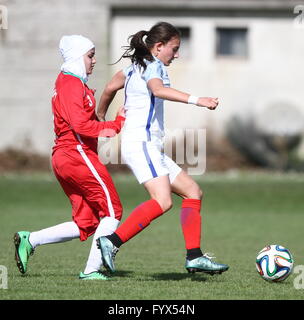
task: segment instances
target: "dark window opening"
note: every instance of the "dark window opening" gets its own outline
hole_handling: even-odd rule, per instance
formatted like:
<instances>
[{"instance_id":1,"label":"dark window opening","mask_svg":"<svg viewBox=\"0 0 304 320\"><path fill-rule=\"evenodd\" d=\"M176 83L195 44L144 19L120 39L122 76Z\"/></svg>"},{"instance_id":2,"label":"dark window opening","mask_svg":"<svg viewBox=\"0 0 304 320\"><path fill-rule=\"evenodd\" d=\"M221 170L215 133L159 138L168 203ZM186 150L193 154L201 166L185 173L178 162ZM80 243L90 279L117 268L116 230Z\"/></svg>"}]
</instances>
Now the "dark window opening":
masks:
<instances>
[{"instance_id":1,"label":"dark window opening","mask_svg":"<svg viewBox=\"0 0 304 320\"><path fill-rule=\"evenodd\" d=\"M218 27L216 30L216 56L241 57L248 57L248 28L230 28Z\"/></svg>"}]
</instances>

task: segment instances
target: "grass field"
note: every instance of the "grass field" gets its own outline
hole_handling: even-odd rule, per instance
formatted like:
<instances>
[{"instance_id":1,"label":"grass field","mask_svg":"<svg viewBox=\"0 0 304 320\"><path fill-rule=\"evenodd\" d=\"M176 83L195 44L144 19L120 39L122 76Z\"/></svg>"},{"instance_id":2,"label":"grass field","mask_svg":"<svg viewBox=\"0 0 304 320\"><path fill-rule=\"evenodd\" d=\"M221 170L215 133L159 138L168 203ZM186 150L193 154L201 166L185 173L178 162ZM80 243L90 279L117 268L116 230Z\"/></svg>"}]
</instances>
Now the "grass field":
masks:
<instances>
[{"instance_id":1,"label":"grass field","mask_svg":"<svg viewBox=\"0 0 304 320\"><path fill-rule=\"evenodd\" d=\"M174 207L165 215L151 224L149 228L123 246L115 259L117 271L111 282L78 281L78 273L83 270L92 240L82 243L77 240L61 244L40 246L30 260L28 273L24 276L20 275L15 265L14 256L13 235L16 231L25 230L33 231L70 220L70 204L52 175L44 174L26 175L12 174L0 177L0 219L1 223L0 242L0 265L6 266L8 271L8 289L0 289L0 300L15 299L63 299L160 300L179 300L230 299L234 300L269 299L304 299L303 290L296 290L293 284L296 274L292 274L287 280L281 283L269 283L261 279L255 268L255 258L258 251L267 244L280 244L290 249L294 256L296 265L304 265L303 235L304 217L304 175L288 175L243 173L239 174L209 174L197 179L205 193L203 208L203 236L202 247L204 251L212 252L217 256L216 260L230 265L229 271L221 275L189 274L184 269L184 247L179 220L180 199L174 197ZM147 198L144 190L130 175L113 175L124 206L124 218L129 214L132 208Z\"/></svg>"}]
</instances>

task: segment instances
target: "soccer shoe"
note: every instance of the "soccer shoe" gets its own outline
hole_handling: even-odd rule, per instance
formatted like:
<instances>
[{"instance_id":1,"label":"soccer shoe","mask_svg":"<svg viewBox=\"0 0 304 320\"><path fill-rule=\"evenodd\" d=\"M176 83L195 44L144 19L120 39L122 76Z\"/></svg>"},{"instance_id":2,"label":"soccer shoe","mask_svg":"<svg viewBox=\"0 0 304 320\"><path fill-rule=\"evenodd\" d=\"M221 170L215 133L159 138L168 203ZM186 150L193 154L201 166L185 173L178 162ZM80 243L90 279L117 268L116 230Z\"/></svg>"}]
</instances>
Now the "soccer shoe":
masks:
<instances>
[{"instance_id":1,"label":"soccer shoe","mask_svg":"<svg viewBox=\"0 0 304 320\"><path fill-rule=\"evenodd\" d=\"M103 236L101 236L96 240L97 242L97 246L101 251L102 260L103 264L107 270L111 272L115 272L114 260L115 256L119 249L115 246L113 244L109 239Z\"/></svg>"},{"instance_id":2,"label":"soccer shoe","mask_svg":"<svg viewBox=\"0 0 304 320\"><path fill-rule=\"evenodd\" d=\"M202 256L192 260L186 260L185 268L186 268L189 273L202 272L204 272L212 275L216 274L220 274L223 272L228 270L229 266L225 264L220 264L213 261L211 259L208 255L204 255Z\"/></svg>"},{"instance_id":3,"label":"soccer shoe","mask_svg":"<svg viewBox=\"0 0 304 320\"><path fill-rule=\"evenodd\" d=\"M100 272L92 272L88 274L84 274L83 272L80 272L79 277L79 279L84 280L110 280L110 278Z\"/></svg>"},{"instance_id":4,"label":"soccer shoe","mask_svg":"<svg viewBox=\"0 0 304 320\"><path fill-rule=\"evenodd\" d=\"M19 231L21 232L17 232L14 236L15 252L15 259L17 263L17 266L19 270L22 274L26 273L29 256L33 254L34 250L32 246L29 241L29 238L30 232L26 231Z\"/></svg>"}]
</instances>

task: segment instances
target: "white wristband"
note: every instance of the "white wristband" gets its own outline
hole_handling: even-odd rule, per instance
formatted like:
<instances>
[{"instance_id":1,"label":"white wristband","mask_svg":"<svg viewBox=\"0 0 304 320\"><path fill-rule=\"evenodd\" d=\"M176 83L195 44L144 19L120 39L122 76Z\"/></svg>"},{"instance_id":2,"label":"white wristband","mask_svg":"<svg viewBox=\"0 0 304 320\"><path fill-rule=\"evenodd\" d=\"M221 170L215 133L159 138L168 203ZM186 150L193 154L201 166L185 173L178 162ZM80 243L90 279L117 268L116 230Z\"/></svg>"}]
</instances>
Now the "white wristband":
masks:
<instances>
[{"instance_id":1,"label":"white wristband","mask_svg":"<svg viewBox=\"0 0 304 320\"><path fill-rule=\"evenodd\" d=\"M198 97L191 95L190 95L188 99L188 104L192 104L197 105L199 97Z\"/></svg>"}]
</instances>

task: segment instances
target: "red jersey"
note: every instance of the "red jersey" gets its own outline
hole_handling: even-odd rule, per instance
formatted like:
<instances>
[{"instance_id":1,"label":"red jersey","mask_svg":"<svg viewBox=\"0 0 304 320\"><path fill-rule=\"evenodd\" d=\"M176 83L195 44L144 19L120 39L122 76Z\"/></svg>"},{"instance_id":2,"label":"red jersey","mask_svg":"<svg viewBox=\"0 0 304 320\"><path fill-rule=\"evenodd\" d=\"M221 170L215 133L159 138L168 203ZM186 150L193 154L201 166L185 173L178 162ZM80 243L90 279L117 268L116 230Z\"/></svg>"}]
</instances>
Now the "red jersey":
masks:
<instances>
[{"instance_id":1,"label":"red jersey","mask_svg":"<svg viewBox=\"0 0 304 320\"><path fill-rule=\"evenodd\" d=\"M92 90L78 78L69 74L65 74L61 72L58 76L55 85L54 94L52 100L52 107L54 118L54 130L56 135L55 144L53 148L53 152L59 148L65 147L70 148L74 148L80 144L86 149L88 148L97 153L98 136L108 136L108 130L114 130L115 133L119 133L125 118L120 116L116 117L115 121L99 122L95 112L96 102L94 96L94 91Z\"/></svg>"}]
</instances>

